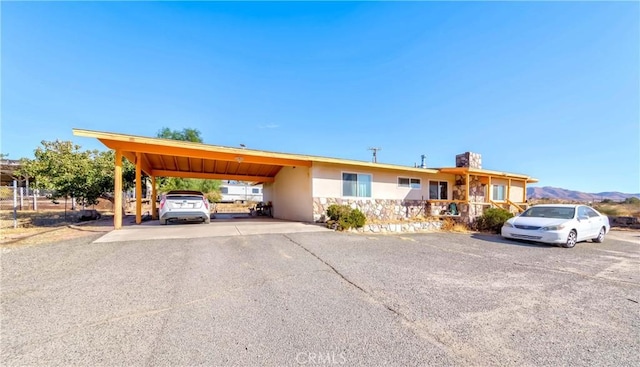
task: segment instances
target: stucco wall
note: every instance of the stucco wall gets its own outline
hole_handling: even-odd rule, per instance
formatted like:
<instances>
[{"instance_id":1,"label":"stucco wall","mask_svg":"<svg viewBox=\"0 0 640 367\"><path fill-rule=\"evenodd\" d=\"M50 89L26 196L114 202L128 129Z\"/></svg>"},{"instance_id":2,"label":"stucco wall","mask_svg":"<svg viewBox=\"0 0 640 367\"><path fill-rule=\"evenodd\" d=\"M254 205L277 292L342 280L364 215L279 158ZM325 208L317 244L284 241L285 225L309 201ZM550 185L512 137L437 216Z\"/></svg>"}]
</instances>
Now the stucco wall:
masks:
<instances>
[{"instance_id":1,"label":"stucco wall","mask_svg":"<svg viewBox=\"0 0 640 367\"><path fill-rule=\"evenodd\" d=\"M522 181L518 181L512 180L511 183L511 187L509 195L510 201L518 203L518 202L522 202L525 200L524 193L524 182Z\"/></svg>"},{"instance_id":2,"label":"stucco wall","mask_svg":"<svg viewBox=\"0 0 640 367\"><path fill-rule=\"evenodd\" d=\"M306 222L313 222L313 203L311 189L310 169L306 167L283 167L276 176L273 183L265 183L263 189L263 194L265 202L271 201L273 205L273 218Z\"/></svg>"},{"instance_id":3,"label":"stucco wall","mask_svg":"<svg viewBox=\"0 0 640 367\"><path fill-rule=\"evenodd\" d=\"M396 172L384 170L358 169L345 168L337 165L320 164L314 163L312 170L313 197L322 198L343 198L342 193L342 172L368 174L372 174L372 183L371 188L372 194L372 198L365 198L349 197L349 199L356 200L380 199L391 200L428 200L429 184L429 180L449 181L448 190L448 198L452 199L452 191L454 183L454 175L450 174L437 174L414 172L403 174L399 174ZM398 177L417 178L421 180L421 189L415 189L398 187Z\"/></svg>"}]
</instances>

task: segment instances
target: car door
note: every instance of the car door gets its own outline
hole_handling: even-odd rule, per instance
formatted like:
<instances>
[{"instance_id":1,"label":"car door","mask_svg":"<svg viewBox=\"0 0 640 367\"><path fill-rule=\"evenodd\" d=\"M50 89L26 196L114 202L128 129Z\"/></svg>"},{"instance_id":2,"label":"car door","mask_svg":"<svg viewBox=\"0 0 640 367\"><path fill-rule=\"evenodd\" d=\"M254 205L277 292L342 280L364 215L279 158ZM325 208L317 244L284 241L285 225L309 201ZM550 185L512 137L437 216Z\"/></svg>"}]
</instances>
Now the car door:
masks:
<instances>
[{"instance_id":1,"label":"car door","mask_svg":"<svg viewBox=\"0 0 640 367\"><path fill-rule=\"evenodd\" d=\"M604 222L604 218L597 213L597 212L592 209L588 207L585 207L585 210L590 219L589 219L591 227L592 233L591 231L592 237L590 238L594 238L598 236L600 229L604 226L605 226Z\"/></svg>"},{"instance_id":2,"label":"car door","mask_svg":"<svg viewBox=\"0 0 640 367\"><path fill-rule=\"evenodd\" d=\"M586 209L587 208L583 206L579 206L577 212L578 241L582 241L586 239L592 238L593 232L591 220Z\"/></svg>"}]
</instances>

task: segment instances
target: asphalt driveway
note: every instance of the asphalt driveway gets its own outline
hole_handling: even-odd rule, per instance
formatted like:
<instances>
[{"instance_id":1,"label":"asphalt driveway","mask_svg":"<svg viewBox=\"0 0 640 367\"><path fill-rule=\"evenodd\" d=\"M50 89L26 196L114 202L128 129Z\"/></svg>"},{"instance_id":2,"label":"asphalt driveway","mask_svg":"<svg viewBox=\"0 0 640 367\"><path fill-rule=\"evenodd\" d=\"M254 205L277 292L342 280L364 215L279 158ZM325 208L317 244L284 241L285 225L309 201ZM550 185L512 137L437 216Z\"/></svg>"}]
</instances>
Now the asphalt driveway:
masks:
<instances>
[{"instance_id":1,"label":"asphalt driveway","mask_svg":"<svg viewBox=\"0 0 640 367\"><path fill-rule=\"evenodd\" d=\"M390 236L371 236L323 232L205 238L91 243L97 237L36 246L2 248L0 364L5 365L417 365L640 365L640 268L638 240L608 238L603 244L583 243L572 249L504 241L495 236L439 233Z\"/></svg>"}]
</instances>

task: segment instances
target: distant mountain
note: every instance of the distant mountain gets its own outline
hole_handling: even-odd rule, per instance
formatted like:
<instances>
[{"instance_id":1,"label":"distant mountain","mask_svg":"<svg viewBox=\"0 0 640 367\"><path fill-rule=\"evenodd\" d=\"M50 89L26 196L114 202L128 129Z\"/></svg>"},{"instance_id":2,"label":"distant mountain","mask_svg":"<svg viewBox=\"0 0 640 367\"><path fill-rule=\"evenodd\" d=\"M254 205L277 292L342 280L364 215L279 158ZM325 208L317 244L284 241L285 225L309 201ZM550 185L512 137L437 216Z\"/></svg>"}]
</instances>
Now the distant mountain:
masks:
<instances>
[{"instance_id":1,"label":"distant mountain","mask_svg":"<svg viewBox=\"0 0 640 367\"><path fill-rule=\"evenodd\" d=\"M582 201L586 202L593 201L601 201L605 199L616 201L623 201L628 198L632 197L636 197L640 198L640 193L631 194L616 192L587 193L576 191L546 186L544 187L527 187L527 197L530 199L541 199L543 198L559 200Z\"/></svg>"}]
</instances>

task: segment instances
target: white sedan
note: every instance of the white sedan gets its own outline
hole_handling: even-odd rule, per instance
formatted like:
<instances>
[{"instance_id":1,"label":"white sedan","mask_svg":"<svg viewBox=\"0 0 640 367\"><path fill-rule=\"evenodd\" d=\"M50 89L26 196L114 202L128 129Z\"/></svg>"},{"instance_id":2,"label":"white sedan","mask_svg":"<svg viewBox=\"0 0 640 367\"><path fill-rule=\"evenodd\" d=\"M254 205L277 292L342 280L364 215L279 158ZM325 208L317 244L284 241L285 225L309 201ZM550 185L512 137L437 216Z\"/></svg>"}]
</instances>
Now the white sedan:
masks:
<instances>
[{"instance_id":1,"label":"white sedan","mask_svg":"<svg viewBox=\"0 0 640 367\"><path fill-rule=\"evenodd\" d=\"M210 210L208 200L201 191L175 190L167 193L161 200L159 208L159 216L160 224L166 224L171 221L186 220L199 220L205 223L210 223Z\"/></svg>"},{"instance_id":2,"label":"white sedan","mask_svg":"<svg viewBox=\"0 0 640 367\"><path fill-rule=\"evenodd\" d=\"M598 243L603 241L606 234L610 229L609 219L589 206L569 204L546 204L533 206L518 216L511 218L505 222L501 230L501 234L504 238L513 239L519 239L560 245L567 248L573 248L577 242L591 240Z\"/></svg>"}]
</instances>

